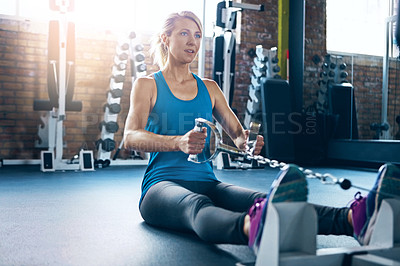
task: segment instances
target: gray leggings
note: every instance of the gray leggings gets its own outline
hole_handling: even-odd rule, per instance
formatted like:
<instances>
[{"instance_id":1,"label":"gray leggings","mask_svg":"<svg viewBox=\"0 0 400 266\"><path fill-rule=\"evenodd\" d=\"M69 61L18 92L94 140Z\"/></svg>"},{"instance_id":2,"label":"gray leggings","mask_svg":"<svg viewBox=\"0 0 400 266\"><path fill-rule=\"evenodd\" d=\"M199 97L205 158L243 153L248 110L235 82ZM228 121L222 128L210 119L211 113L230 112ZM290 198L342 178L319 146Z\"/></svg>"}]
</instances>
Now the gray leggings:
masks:
<instances>
[{"instance_id":1,"label":"gray leggings","mask_svg":"<svg viewBox=\"0 0 400 266\"><path fill-rule=\"evenodd\" d=\"M143 199L140 206L140 212L145 222L151 225L179 231L194 232L203 240L212 243L218 244L222 243L231 244L247 244L248 240L243 231L244 219L249 209L257 198L266 197L266 194L240 187L216 181L205 182L191 181L172 180L159 182L150 188ZM318 216L318 233L327 235L329 234L340 235L353 235L353 230L350 224L347 222L348 208L337 208L314 205Z\"/></svg>"}]
</instances>

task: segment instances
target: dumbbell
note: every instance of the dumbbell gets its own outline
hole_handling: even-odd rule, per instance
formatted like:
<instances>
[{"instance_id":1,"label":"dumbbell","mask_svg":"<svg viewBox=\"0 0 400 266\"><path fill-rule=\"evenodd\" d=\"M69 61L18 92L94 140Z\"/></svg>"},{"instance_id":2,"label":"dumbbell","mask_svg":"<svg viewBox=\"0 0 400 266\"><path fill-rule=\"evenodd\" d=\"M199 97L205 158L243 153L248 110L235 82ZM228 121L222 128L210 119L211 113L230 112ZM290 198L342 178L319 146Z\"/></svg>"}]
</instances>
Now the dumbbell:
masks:
<instances>
[{"instance_id":1,"label":"dumbbell","mask_svg":"<svg viewBox=\"0 0 400 266\"><path fill-rule=\"evenodd\" d=\"M120 113L121 109L121 105L117 103L108 104L110 103L108 103L104 105L104 110L105 112L106 108L108 108L110 113L115 114L116 114Z\"/></svg>"},{"instance_id":2,"label":"dumbbell","mask_svg":"<svg viewBox=\"0 0 400 266\"><path fill-rule=\"evenodd\" d=\"M346 63L342 63L342 65L341 63L339 67L340 69L341 70L345 70L347 66Z\"/></svg>"},{"instance_id":3,"label":"dumbbell","mask_svg":"<svg viewBox=\"0 0 400 266\"><path fill-rule=\"evenodd\" d=\"M118 98L122 97L123 93L122 89L112 89L109 91L113 99L114 98Z\"/></svg>"},{"instance_id":4,"label":"dumbbell","mask_svg":"<svg viewBox=\"0 0 400 266\"><path fill-rule=\"evenodd\" d=\"M105 168L109 166L111 162L109 159L104 159L106 160L98 159L100 160L95 160L94 163L94 167L97 168Z\"/></svg>"},{"instance_id":5,"label":"dumbbell","mask_svg":"<svg viewBox=\"0 0 400 266\"><path fill-rule=\"evenodd\" d=\"M266 76L266 75L265 71L262 71L254 65L252 67L253 74L257 77L261 77Z\"/></svg>"},{"instance_id":6,"label":"dumbbell","mask_svg":"<svg viewBox=\"0 0 400 266\"><path fill-rule=\"evenodd\" d=\"M111 121L107 122L103 121L99 124L99 128L101 131L103 126L104 126L107 132L112 133L114 133L118 131L119 127L117 122Z\"/></svg>"},{"instance_id":7,"label":"dumbbell","mask_svg":"<svg viewBox=\"0 0 400 266\"><path fill-rule=\"evenodd\" d=\"M146 64L142 63L143 64L140 64L136 67L138 72L142 72L147 70L147 68Z\"/></svg>"},{"instance_id":8,"label":"dumbbell","mask_svg":"<svg viewBox=\"0 0 400 266\"><path fill-rule=\"evenodd\" d=\"M138 62L144 61L145 59L145 55L142 53L137 53L135 56L135 60Z\"/></svg>"},{"instance_id":9,"label":"dumbbell","mask_svg":"<svg viewBox=\"0 0 400 266\"><path fill-rule=\"evenodd\" d=\"M96 149L99 150L101 144L101 149L107 152L113 151L115 149L116 145L115 141L109 138L107 138L103 140L101 139L97 140L95 144L96 144Z\"/></svg>"},{"instance_id":10,"label":"dumbbell","mask_svg":"<svg viewBox=\"0 0 400 266\"><path fill-rule=\"evenodd\" d=\"M280 67L277 65L276 64L273 68L273 72L279 72L280 71Z\"/></svg>"},{"instance_id":11,"label":"dumbbell","mask_svg":"<svg viewBox=\"0 0 400 266\"><path fill-rule=\"evenodd\" d=\"M118 55L117 55L114 60L114 62L120 60L118 61L123 61L128 59L129 57L130 56L126 53L122 53Z\"/></svg>"},{"instance_id":12,"label":"dumbbell","mask_svg":"<svg viewBox=\"0 0 400 266\"><path fill-rule=\"evenodd\" d=\"M119 71L126 70L127 66L126 63L121 62L117 64L115 64L116 69Z\"/></svg>"},{"instance_id":13,"label":"dumbbell","mask_svg":"<svg viewBox=\"0 0 400 266\"><path fill-rule=\"evenodd\" d=\"M98 160L94 160L94 167L97 168L105 168L110 166L111 162L109 159L105 159L105 160L100 159Z\"/></svg>"},{"instance_id":14,"label":"dumbbell","mask_svg":"<svg viewBox=\"0 0 400 266\"><path fill-rule=\"evenodd\" d=\"M256 56L253 60L255 66L261 71L266 71L267 69L267 68L266 64L262 62L261 62Z\"/></svg>"},{"instance_id":15,"label":"dumbbell","mask_svg":"<svg viewBox=\"0 0 400 266\"><path fill-rule=\"evenodd\" d=\"M125 76L123 75L119 75L121 74L113 76L112 77L116 83L121 83L125 81Z\"/></svg>"},{"instance_id":16,"label":"dumbbell","mask_svg":"<svg viewBox=\"0 0 400 266\"><path fill-rule=\"evenodd\" d=\"M348 73L344 71L340 73L340 78L344 79L348 77Z\"/></svg>"},{"instance_id":17,"label":"dumbbell","mask_svg":"<svg viewBox=\"0 0 400 266\"><path fill-rule=\"evenodd\" d=\"M132 39L136 38L136 34L133 30L129 35L129 38Z\"/></svg>"},{"instance_id":18,"label":"dumbbell","mask_svg":"<svg viewBox=\"0 0 400 266\"><path fill-rule=\"evenodd\" d=\"M126 64L127 62L128 57L129 59L129 55L126 53L124 53L119 56L114 56L114 64L117 65L122 64Z\"/></svg>"},{"instance_id":19,"label":"dumbbell","mask_svg":"<svg viewBox=\"0 0 400 266\"><path fill-rule=\"evenodd\" d=\"M129 47L130 47L129 43L124 43L116 47L116 55L118 56L122 56L120 60L127 60L127 56L130 56L128 55L129 51Z\"/></svg>"},{"instance_id":20,"label":"dumbbell","mask_svg":"<svg viewBox=\"0 0 400 266\"><path fill-rule=\"evenodd\" d=\"M135 49L134 47L135 51L139 52L144 50L144 46L142 44L139 44L135 45Z\"/></svg>"},{"instance_id":21,"label":"dumbbell","mask_svg":"<svg viewBox=\"0 0 400 266\"><path fill-rule=\"evenodd\" d=\"M124 43L118 47L122 50L128 50L129 48L129 44L128 43Z\"/></svg>"}]
</instances>

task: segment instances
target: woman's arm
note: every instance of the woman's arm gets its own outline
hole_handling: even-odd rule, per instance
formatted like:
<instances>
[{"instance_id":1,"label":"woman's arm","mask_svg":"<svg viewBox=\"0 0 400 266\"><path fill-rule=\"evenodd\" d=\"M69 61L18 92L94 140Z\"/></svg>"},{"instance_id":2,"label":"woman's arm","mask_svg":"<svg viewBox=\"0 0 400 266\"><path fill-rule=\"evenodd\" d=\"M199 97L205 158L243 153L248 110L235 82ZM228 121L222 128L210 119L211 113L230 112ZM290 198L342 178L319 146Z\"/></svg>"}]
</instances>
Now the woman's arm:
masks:
<instances>
[{"instance_id":1,"label":"woman's arm","mask_svg":"<svg viewBox=\"0 0 400 266\"><path fill-rule=\"evenodd\" d=\"M145 129L149 115L155 103L156 97L156 85L154 79L150 77L143 77L136 80L131 93L130 106L124 129L124 144L125 148L138 151L149 152L174 151L182 151L188 154L197 154L201 152L204 147L206 132L198 132L190 131L182 136L170 136L155 134L146 130Z\"/></svg>"},{"instance_id":2,"label":"woman's arm","mask_svg":"<svg viewBox=\"0 0 400 266\"><path fill-rule=\"evenodd\" d=\"M238 148L244 150L247 148L247 138L249 134L249 131L244 129L241 124L237 117L229 106L224 95L222 91L216 82L211 80L204 80L205 83L209 91L212 100L213 106L213 114L214 118L218 121ZM264 138L260 134L257 138L256 146L254 150L254 154L259 154L264 145Z\"/></svg>"}]
</instances>

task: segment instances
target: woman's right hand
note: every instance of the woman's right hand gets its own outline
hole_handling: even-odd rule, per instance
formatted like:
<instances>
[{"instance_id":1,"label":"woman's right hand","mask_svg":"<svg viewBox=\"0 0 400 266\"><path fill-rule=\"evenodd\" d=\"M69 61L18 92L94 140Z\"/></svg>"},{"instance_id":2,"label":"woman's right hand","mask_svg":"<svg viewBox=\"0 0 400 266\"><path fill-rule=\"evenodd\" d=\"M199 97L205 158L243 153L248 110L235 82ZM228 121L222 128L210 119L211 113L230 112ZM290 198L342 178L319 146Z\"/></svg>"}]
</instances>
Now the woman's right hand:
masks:
<instances>
[{"instance_id":1,"label":"woman's right hand","mask_svg":"<svg viewBox=\"0 0 400 266\"><path fill-rule=\"evenodd\" d=\"M187 154L197 154L201 153L204 148L206 140L207 134L207 129L203 127L201 132L197 132L193 130L191 130L184 135L180 137L178 145L179 145L179 149L183 152Z\"/></svg>"}]
</instances>

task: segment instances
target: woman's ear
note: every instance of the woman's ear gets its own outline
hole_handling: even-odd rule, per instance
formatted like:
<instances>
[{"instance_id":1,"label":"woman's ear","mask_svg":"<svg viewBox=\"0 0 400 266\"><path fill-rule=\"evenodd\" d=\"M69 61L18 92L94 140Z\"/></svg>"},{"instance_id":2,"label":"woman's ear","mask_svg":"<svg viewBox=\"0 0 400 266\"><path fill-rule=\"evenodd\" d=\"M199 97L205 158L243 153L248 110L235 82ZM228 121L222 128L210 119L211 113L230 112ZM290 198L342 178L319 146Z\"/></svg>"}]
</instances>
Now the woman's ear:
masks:
<instances>
[{"instance_id":1,"label":"woman's ear","mask_svg":"<svg viewBox=\"0 0 400 266\"><path fill-rule=\"evenodd\" d=\"M161 37L161 42L162 42L164 46L168 47L169 43L167 42L169 42L168 37L164 32L162 35L161 33L160 39Z\"/></svg>"}]
</instances>

